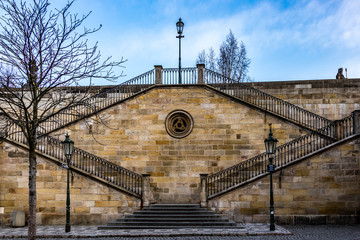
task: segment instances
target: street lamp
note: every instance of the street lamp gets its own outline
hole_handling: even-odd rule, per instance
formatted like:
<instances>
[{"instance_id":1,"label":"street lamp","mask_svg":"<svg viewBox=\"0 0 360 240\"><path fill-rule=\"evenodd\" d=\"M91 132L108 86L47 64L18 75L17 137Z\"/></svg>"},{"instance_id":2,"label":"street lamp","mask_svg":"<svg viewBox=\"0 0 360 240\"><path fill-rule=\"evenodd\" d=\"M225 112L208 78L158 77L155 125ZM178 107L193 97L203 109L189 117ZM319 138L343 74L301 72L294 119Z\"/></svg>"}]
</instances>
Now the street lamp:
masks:
<instances>
[{"instance_id":1,"label":"street lamp","mask_svg":"<svg viewBox=\"0 0 360 240\"><path fill-rule=\"evenodd\" d=\"M273 156L275 153L276 149L276 145L278 141L275 137L274 139L271 129L271 124L269 124L270 128L269 136L264 141L267 155L268 153L269 155L269 161L268 170L270 173L270 231L275 231L274 208L273 191L273 187L272 174L275 170L275 165L273 165Z\"/></svg>"},{"instance_id":2,"label":"street lamp","mask_svg":"<svg viewBox=\"0 0 360 240\"><path fill-rule=\"evenodd\" d=\"M71 140L70 139L68 134L66 132L66 137L64 141L62 142L64 154L66 158L67 162L67 190L66 209L66 219L65 232L69 232L71 231L70 218L70 189L69 182L70 168L70 164L74 148L74 142Z\"/></svg>"},{"instance_id":3,"label":"street lamp","mask_svg":"<svg viewBox=\"0 0 360 240\"><path fill-rule=\"evenodd\" d=\"M183 37L185 36L181 35L183 31L184 25L184 24L181 19L180 17L179 20L176 24L178 34L180 34L175 38L179 38L179 84L182 84L181 75L181 38L185 38Z\"/></svg>"}]
</instances>

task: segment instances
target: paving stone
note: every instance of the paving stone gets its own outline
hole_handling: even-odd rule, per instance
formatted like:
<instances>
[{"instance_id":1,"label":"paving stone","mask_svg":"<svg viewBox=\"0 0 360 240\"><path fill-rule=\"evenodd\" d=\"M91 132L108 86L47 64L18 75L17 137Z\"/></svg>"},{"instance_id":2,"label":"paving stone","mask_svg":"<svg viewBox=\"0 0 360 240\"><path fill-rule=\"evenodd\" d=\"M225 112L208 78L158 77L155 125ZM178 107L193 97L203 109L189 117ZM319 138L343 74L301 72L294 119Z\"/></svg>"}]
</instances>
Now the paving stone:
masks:
<instances>
[{"instance_id":1,"label":"paving stone","mask_svg":"<svg viewBox=\"0 0 360 240\"><path fill-rule=\"evenodd\" d=\"M269 224L254 223L248 224L238 224L237 228L232 229L230 228L223 229L205 228L177 229L143 229L121 230L98 230L96 226L72 226L71 232L65 234L65 226L37 226L37 236L40 238L58 238L71 237L75 238L94 237L98 238L101 237L118 237L137 236L141 237L150 236L157 236L161 237L172 236L235 236L262 235L288 235L292 233L281 226L276 226L276 231L269 231ZM27 227L15 228L10 228L0 227L0 238L22 238L27 237Z\"/></svg>"}]
</instances>

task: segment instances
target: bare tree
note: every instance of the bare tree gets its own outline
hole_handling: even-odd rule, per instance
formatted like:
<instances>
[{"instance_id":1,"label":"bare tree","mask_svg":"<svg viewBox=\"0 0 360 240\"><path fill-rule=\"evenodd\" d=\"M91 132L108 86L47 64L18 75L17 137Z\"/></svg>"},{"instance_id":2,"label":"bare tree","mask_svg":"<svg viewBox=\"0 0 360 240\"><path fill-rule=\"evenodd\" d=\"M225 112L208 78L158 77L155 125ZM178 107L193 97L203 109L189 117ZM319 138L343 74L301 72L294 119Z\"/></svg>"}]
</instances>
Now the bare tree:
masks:
<instances>
[{"instance_id":1,"label":"bare tree","mask_svg":"<svg viewBox=\"0 0 360 240\"><path fill-rule=\"evenodd\" d=\"M196 62L196 64L205 64L208 69L215 71L217 71L217 64L216 55L214 50L211 46L211 48L209 48L209 53L207 54L205 50L202 50L198 55Z\"/></svg>"},{"instance_id":2,"label":"bare tree","mask_svg":"<svg viewBox=\"0 0 360 240\"><path fill-rule=\"evenodd\" d=\"M243 42L238 42L231 30L227 36L225 41L221 45L219 49L219 56L220 57L216 58L215 51L210 47L208 55L204 49L199 54L196 63L204 63L211 70L217 71L221 73L225 76L238 81L242 82L249 81L250 77L246 75L251 61L247 56L247 52L245 46Z\"/></svg>"},{"instance_id":3,"label":"bare tree","mask_svg":"<svg viewBox=\"0 0 360 240\"><path fill-rule=\"evenodd\" d=\"M124 62L123 58L119 61L112 61L110 57L102 61L97 45L88 46L87 37L91 34L97 32L101 27L89 29L84 27L81 31L77 30L89 16L89 14L81 16L68 12L74 1L68 1L62 9L49 10L50 0L34 0L26 2L25 0L1 0L0 8L5 14L0 17L0 114L1 126L16 128L24 135L28 146L29 160L29 203L28 226L28 239L36 239L36 155L37 137L43 130L40 125L48 120L49 116L62 111L80 103L89 96L87 92L66 94L63 87L77 86L80 80L87 79L91 80L96 78L110 80L114 80L120 77L113 73L113 67L120 67ZM8 137L9 131L1 131L2 137Z\"/></svg>"}]
</instances>

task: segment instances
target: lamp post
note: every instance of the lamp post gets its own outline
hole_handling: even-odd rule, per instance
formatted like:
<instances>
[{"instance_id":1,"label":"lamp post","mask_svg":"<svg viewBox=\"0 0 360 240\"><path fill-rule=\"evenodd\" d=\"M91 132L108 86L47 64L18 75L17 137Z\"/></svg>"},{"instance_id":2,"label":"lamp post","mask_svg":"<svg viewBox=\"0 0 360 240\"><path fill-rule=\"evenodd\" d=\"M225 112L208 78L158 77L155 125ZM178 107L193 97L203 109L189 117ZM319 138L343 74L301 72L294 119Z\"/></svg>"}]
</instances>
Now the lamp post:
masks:
<instances>
[{"instance_id":1,"label":"lamp post","mask_svg":"<svg viewBox=\"0 0 360 240\"><path fill-rule=\"evenodd\" d=\"M275 231L274 208L273 191L273 187L272 174L275 170L275 165L273 165L273 156L275 153L276 149L276 145L278 141L278 140L274 138L271 129L271 124L269 124L270 128L269 136L264 141L267 155L268 153L269 155L269 161L268 170L270 173L270 231Z\"/></svg>"},{"instance_id":2,"label":"lamp post","mask_svg":"<svg viewBox=\"0 0 360 240\"><path fill-rule=\"evenodd\" d=\"M184 24L181 19L180 17L179 20L176 24L178 34L180 34L175 38L179 38L179 84L182 84L181 75L181 38L185 38L183 37L185 36L181 35L183 31L184 25Z\"/></svg>"},{"instance_id":3,"label":"lamp post","mask_svg":"<svg viewBox=\"0 0 360 240\"><path fill-rule=\"evenodd\" d=\"M66 219L65 232L69 232L71 231L70 218L70 189L69 182L70 168L70 164L73 152L74 146L74 142L71 140L70 139L68 134L66 134L66 137L64 141L62 142L64 154L66 158L67 162L67 189L66 208Z\"/></svg>"}]
</instances>

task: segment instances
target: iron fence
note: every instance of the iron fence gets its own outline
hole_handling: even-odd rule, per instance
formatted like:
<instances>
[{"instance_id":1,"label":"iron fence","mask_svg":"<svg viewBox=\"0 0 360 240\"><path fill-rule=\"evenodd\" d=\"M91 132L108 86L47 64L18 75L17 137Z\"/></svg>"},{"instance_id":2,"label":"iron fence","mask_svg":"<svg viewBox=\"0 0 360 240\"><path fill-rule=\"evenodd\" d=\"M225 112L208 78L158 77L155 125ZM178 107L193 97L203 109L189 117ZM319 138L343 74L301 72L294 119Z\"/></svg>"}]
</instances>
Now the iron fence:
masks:
<instances>
[{"instance_id":1,"label":"iron fence","mask_svg":"<svg viewBox=\"0 0 360 240\"><path fill-rule=\"evenodd\" d=\"M162 84L168 85L172 85L179 84L179 69L177 68L164 68L162 72L163 75ZM181 71L181 84L197 84L197 68L182 68Z\"/></svg>"},{"instance_id":2,"label":"iron fence","mask_svg":"<svg viewBox=\"0 0 360 240\"><path fill-rule=\"evenodd\" d=\"M105 108L113 105L118 102L130 97L142 91L147 89L155 84L155 77L154 70L151 70L143 74L121 84L111 88L101 90L96 94L80 102L76 105L70 108L65 109L47 117L46 121L40 124L40 128L44 134L51 132L64 126L70 123L96 113Z\"/></svg>"},{"instance_id":3,"label":"iron fence","mask_svg":"<svg viewBox=\"0 0 360 240\"><path fill-rule=\"evenodd\" d=\"M205 83L229 95L233 96L258 107L268 111L309 128L316 131L327 126L333 122L325 118L316 114L301 108L297 106L275 97L254 88L250 86L245 83L241 83L226 77L220 74L207 69L204 69L204 79Z\"/></svg>"},{"instance_id":4,"label":"iron fence","mask_svg":"<svg viewBox=\"0 0 360 240\"><path fill-rule=\"evenodd\" d=\"M253 88L246 84L235 81L215 72L204 69L204 83L209 85L227 94L238 98L246 102L300 124L318 132L311 133L294 140L277 148L277 153L275 157L276 164L281 167L322 148L337 140L345 138L353 133L353 116L333 122L325 118ZM45 135L66 125L100 111L140 92L147 89L155 84L155 71L152 70L110 89L101 90L96 94L75 106L61 111L48 117L46 122L42 123L40 127L43 134L38 140L38 151L47 154L65 162L60 141ZM141 195L142 176L138 174L107 161L101 158L76 148L72 162L72 166L118 186L132 193L137 196ZM209 198L262 174L266 173L266 166L268 159L268 154L260 154L260 155L220 172L207 176ZM169 85L179 84L178 69L174 68L162 69L162 83ZM182 68L182 84L198 84L198 68ZM26 144L23 134L17 128L12 128L11 140ZM334 139L324 138L317 133L332 137Z\"/></svg>"},{"instance_id":5,"label":"iron fence","mask_svg":"<svg viewBox=\"0 0 360 240\"><path fill-rule=\"evenodd\" d=\"M230 190L257 177L267 173L267 166L269 163L269 154L263 153L259 155L216 173L212 174L207 177L207 190L208 200ZM325 138L316 133L310 133L287 143L276 148L276 152L274 156L274 163L278 169L318 151L335 142L335 140L329 138ZM321 129L324 133L332 133L337 134L337 141L341 140L353 135L354 133L354 115L352 114L341 120L336 121L325 128Z\"/></svg>"},{"instance_id":6,"label":"iron fence","mask_svg":"<svg viewBox=\"0 0 360 240\"><path fill-rule=\"evenodd\" d=\"M244 83L240 83L208 69L204 69L204 83L209 85L227 94L235 97L260 108L280 116L316 131L325 127L332 123L332 121L287 102L256 89ZM101 90L100 92L71 108L65 109L48 117L47 121L41 124L42 132L47 133L51 132L75 121L90 115L96 113L105 108L134 95L154 85L155 83L155 71L152 70L110 89ZM174 85L179 84L179 68L166 68L162 70L162 84L169 85ZM198 84L198 68L181 68L182 78L182 84Z\"/></svg>"},{"instance_id":7,"label":"iron fence","mask_svg":"<svg viewBox=\"0 0 360 240\"><path fill-rule=\"evenodd\" d=\"M71 163L71 167L85 172L91 176L97 177L103 179L103 180L116 186L128 193L136 197L141 198L142 194L142 182L143 180L141 175L117 165L97 156L80 149L74 147ZM36 148L37 151L57 159L63 164L67 163L63 150L61 141L50 136L43 136L38 138ZM24 134L15 127L12 127L9 133L9 139L23 144L28 145Z\"/></svg>"}]
</instances>

